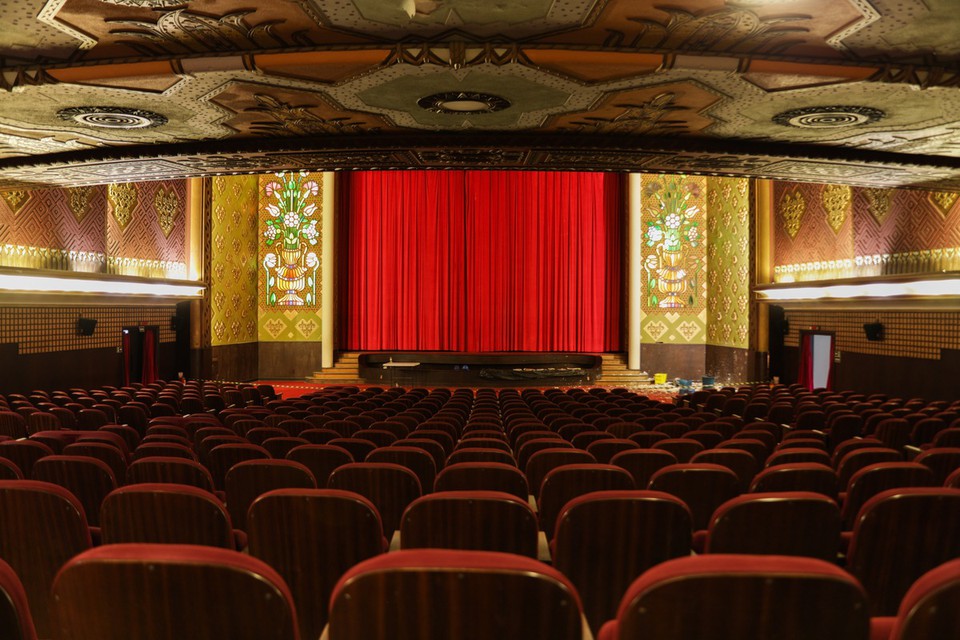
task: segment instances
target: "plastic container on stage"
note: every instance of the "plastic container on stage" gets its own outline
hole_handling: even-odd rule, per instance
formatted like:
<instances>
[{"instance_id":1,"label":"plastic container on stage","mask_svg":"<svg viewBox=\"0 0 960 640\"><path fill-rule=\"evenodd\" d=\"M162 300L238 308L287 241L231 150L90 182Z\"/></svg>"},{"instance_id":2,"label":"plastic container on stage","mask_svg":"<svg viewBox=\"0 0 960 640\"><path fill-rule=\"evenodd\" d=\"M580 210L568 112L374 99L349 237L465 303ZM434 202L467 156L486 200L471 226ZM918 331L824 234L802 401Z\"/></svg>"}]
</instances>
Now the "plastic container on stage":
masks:
<instances>
[{"instance_id":1,"label":"plastic container on stage","mask_svg":"<svg viewBox=\"0 0 960 640\"><path fill-rule=\"evenodd\" d=\"M702 376L702 388L706 389L715 387L716 382L714 376Z\"/></svg>"},{"instance_id":2,"label":"plastic container on stage","mask_svg":"<svg viewBox=\"0 0 960 640\"><path fill-rule=\"evenodd\" d=\"M654 384L661 385L666 384L667 378L667 373L654 373Z\"/></svg>"}]
</instances>

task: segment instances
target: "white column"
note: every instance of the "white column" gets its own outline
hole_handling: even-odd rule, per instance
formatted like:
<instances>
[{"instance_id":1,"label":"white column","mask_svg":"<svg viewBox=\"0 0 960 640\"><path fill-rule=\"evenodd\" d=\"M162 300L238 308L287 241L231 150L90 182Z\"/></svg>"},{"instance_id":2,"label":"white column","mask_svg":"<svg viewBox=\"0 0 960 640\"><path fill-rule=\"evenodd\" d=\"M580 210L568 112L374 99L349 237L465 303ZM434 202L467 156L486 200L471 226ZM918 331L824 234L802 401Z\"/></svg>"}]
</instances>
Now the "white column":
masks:
<instances>
[{"instance_id":1,"label":"white column","mask_svg":"<svg viewBox=\"0 0 960 640\"><path fill-rule=\"evenodd\" d=\"M334 247L335 231L336 181L334 172L324 172L322 178L322 200L320 280L321 292L320 296L321 314L321 368L334 367L335 333L335 320L336 315L334 291L335 287L335 252Z\"/></svg>"},{"instance_id":2,"label":"white column","mask_svg":"<svg viewBox=\"0 0 960 640\"><path fill-rule=\"evenodd\" d=\"M642 252L643 240L641 186L641 173L630 173L628 180L627 209L627 248L626 252L627 276L627 369L637 370L641 369L641 305L644 279L643 275Z\"/></svg>"}]
</instances>

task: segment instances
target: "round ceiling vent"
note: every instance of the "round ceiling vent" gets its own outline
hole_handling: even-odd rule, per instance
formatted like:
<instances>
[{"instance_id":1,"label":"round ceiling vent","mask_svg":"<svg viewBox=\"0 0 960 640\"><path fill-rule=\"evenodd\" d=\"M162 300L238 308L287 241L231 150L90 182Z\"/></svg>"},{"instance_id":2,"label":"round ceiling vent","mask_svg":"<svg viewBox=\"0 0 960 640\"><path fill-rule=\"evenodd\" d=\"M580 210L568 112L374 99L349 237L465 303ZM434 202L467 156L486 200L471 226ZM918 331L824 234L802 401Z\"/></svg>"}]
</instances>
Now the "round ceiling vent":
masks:
<instances>
[{"instance_id":1,"label":"round ceiling vent","mask_svg":"<svg viewBox=\"0 0 960 640\"><path fill-rule=\"evenodd\" d=\"M165 116L149 111L136 109L116 107L75 107L60 110L57 115L61 119L75 122L87 126L112 129L136 129L160 126L166 124L168 120Z\"/></svg>"},{"instance_id":2,"label":"round ceiling vent","mask_svg":"<svg viewBox=\"0 0 960 640\"><path fill-rule=\"evenodd\" d=\"M424 97L418 100L418 106L434 113L449 114L479 114L490 113L503 110L510 106L510 102L503 98L489 94L474 92L445 92Z\"/></svg>"},{"instance_id":3,"label":"round ceiling vent","mask_svg":"<svg viewBox=\"0 0 960 640\"><path fill-rule=\"evenodd\" d=\"M885 116L884 112L876 108L857 106L826 106L822 107L810 107L785 111L774 116L772 120L777 124L802 128L840 128L864 125L878 120Z\"/></svg>"}]
</instances>

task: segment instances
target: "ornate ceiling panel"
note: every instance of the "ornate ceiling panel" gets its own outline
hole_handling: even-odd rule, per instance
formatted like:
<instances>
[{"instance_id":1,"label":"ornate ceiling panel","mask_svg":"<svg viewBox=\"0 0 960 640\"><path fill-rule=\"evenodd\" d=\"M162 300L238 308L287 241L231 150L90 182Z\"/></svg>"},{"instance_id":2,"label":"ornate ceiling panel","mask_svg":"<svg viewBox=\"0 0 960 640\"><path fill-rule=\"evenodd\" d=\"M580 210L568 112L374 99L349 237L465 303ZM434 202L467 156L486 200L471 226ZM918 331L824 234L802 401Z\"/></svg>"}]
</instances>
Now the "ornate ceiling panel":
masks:
<instances>
[{"instance_id":1,"label":"ornate ceiling panel","mask_svg":"<svg viewBox=\"0 0 960 640\"><path fill-rule=\"evenodd\" d=\"M953 0L411 0L8 0L0 17L0 185L75 184L286 168L502 166L698 172L883 186L960 187L960 21Z\"/></svg>"}]
</instances>

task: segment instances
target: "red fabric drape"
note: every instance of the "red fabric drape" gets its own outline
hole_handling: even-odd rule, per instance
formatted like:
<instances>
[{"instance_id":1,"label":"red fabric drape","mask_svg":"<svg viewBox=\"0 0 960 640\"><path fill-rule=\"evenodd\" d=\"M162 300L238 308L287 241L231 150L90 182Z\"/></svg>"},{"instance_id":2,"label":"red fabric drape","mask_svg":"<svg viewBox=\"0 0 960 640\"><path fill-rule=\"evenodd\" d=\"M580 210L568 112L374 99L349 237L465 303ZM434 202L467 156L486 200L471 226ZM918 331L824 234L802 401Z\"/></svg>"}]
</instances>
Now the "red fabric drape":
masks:
<instances>
[{"instance_id":1,"label":"red fabric drape","mask_svg":"<svg viewBox=\"0 0 960 640\"><path fill-rule=\"evenodd\" d=\"M156 358L157 336L157 329L153 327L146 327L142 333L143 347L142 377L141 382L144 384L148 384L157 380L159 376L157 359Z\"/></svg>"},{"instance_id":2,"label":"red fabric drape","mask_svg":"<svg viewBox=\"0 0 960 640\"><path fill-rule=\"evenodd\" d=\"M341 220L341 320L341 345L352 350L556 351L612 352L620 348L621 250L621 179L615 174L543 172L460 171L359 172L346 175Z\"/></svg>"},{"instance_id":3,"label":"red fabric drape","mask_svg":"<svg viewBox=\"0 0 960 640\"><path fill-rule=\"evenodd\" d=\"M812 344L811 334L804 332L801 336L799 361L798 384L802 384L807 388L812 390L813 386L813 367Z\"/></svg>"},{"instance_id":4,"label":"red fabric drape","mask_svg":"<svg viewBox=\"0 0 960 640\"><path fill-rule=\"evenodd\" d=\"M131 360L132 356L131 349L131 336L127 331L123 331L122 336L123 363L124 377L124 386L129 386L131 383Z\"/></svg>"}]
</instances>

